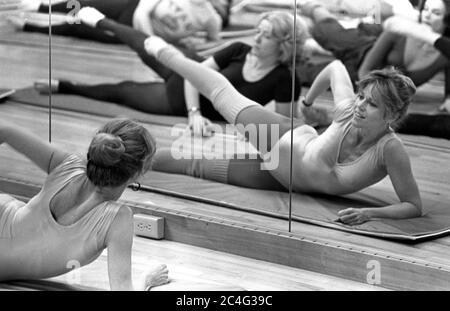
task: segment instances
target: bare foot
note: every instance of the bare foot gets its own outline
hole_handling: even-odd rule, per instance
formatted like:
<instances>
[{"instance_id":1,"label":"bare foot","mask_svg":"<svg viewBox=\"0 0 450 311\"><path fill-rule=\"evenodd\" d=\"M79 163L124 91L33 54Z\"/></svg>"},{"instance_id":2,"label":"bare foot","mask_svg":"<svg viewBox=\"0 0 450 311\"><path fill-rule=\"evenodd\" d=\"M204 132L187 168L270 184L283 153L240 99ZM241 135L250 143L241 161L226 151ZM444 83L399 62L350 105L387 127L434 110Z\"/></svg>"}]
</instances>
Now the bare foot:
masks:
<instances>
[{"instance_id":1,"label":"bare foot","mask_svg":"<svg viewBox=\"0 0 450 311\"><path fill-rule=\"evenodd\" d=\"M169 282L167 265L166 267L165 263L157 266L150 269L143 273L143 278L141 288L142 288L148 291L149 290L153 287L154 287L166 284Z\"/></svg>"},{"instance_id":2,"label":"bare foot","mask_svg":"<svg viewBox=\"0 0 450 311\"><path fill-rule=\"evenodd\" d=\"M21 0L21 1L18 6L18 9L24 11L37 12L41 4L41 0Z\"/></svg>"},{"instance_id":3,"label":"bare foot","mask_svg":"<svg viewBox=\"0 0 450 311\"><path fill-rule=\"evenodd\" d=\"M27 21L23 12L21 12L17 14L11 14L6 17L7 21L17 30L23 30L24 27Z\"/></svg>"},{"instance_id":4,"label":"bare foot","mask_svg":"<svg viewBox=\"0 0 450 311\"><path fill-rule=\"evenodd\" d=\"M50 92L55 93L57 93L59 90L59 80L56 80L52 79L49 84L49 80L47 79L40 79L36 81L35 80L34 86L35 90L42 94L49 94Z\"/></svg>"}]
</instances>

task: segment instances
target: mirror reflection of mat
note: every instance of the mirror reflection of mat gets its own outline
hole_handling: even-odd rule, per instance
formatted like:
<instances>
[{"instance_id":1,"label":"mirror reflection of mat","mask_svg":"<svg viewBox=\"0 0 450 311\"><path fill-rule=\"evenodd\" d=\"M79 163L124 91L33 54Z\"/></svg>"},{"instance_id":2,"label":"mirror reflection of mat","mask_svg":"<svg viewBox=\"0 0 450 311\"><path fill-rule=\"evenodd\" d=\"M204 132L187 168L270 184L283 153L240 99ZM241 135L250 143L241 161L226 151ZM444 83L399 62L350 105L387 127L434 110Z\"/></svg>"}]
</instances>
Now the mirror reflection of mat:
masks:
<instances>
[{"instance_id":1,"label":"mirror reflection of mat","mask_svg":"<svg viewBox=\"0 0 450 311\"><path fill-rule=\"evenodd\" d=\"M15 90L11 89L6 89L0 88L0 100L4 99L10 96L15 93Z\"/></svg>"},{"instance_id":2,"label":"mirror reflection of mat","mask_svg":"<svg viewBox=\"0 0 450 311\"><path fill-rule=\"evenodd\" d=\"M431 195L423 193L424 215L418 218L397 220L389 219L376 219L357 226L349 226L337 221L337 214L339 210L350 207L359 208L367 206L375 206L380 207L397 202L394 192L380 186L368 188L356 193L344 196L311 195L299 193L293 194L293 204L292 217L294 221L302 222L347 232L407 243L429 240L450 234L450 210L447 201L441 200L439 195ZM152 192L228 208L288 220L288 210L289 194L285 192L269 191L234 186L196 178L189 176L150 171L142 179L143 189Z\"/></svg>"}]
</instances>

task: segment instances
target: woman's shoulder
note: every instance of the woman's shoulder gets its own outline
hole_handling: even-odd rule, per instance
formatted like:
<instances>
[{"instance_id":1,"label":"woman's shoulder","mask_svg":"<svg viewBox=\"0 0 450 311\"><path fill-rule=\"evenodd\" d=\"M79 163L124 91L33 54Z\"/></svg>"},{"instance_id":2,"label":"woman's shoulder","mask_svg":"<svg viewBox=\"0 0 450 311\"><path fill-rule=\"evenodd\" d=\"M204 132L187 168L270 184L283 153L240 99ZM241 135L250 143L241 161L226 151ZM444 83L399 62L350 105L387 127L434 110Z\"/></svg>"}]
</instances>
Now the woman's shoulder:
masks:
<instances>
[{"instance_id":1,"label":"woman's shoulder","mask_svg":"<svg viewBox=\"0 0 450 311\"><path fill-rule=\"evenodd\" d=\"M107 211L108 213L112 213L114 215L114 219L125 220L129 220L133 215L132 209L127 205L116 201L108 201L106 207L107 205Z\"/></svg>"},{"instance_id":2,"label":"woman's shoulder","mask_svg":"<svg viewBox=\"0 0 450 311\"><path fill-rule=\"evenodd\" d=\"M127 205L115 201L107 202L106 209L104 216L107 221L104 222L106 225L104 229L105 234L103 238L105 247L112 240L116 240L121 238L121 232L127 231L133 228L133 212L131 208Z\"/></svg>"},{"instance_id":3,"label":"woman's shoulder","mask_svg":"<svg viewBox=\"0 0 450 311\"><path fill-rule=\"evenodd\" d=\"M252 47L242 42L234 42L214 54L214 58L220 67L223 67L220 65L228 64L228 62L232 59L237 59L240 61L244 62L248 53L250 52L251 48Z\"/></svg>"},{"instance_id":4,"label":"woman's shoulder","mask_svg":"<svg viewBox=\"0 0 450 311\"><path fill-rule=\"evenodd\" d=\"M245 55L249 53L252 47L244 42L238 41L233 43L229 46L229 49L236 51L237 53Z\"/></svg>"},{"instance_id":5,"label":"woman's shoulder","mask_svg":"<svg viewBox=\"0 0 450 311\"><path fill-rule=\"evenodd\" d=\"M70 170L73 169L85 168L85 163L83 159L79 156L75 154L67 154L67 156L62 160L60 164L55 167L52 172L52 173Z\"/></svg>"},{"instance_id":6,"label":"woman's shoulder","mask_svg":"<svg viewBox=\"0 0 450 311\"><path fill-rule=\"evenodd\" d=\"M82 171L85 171L86 164L82 158L77 155L73 154L68 154L63 160L63 161L54 168L48 176L45 182L44 187L48 187L54 185L59 185L69 179L73 176L78 174Z\"/></svg>"},{"instance_id":7,"label":"woman's shoulder","mask_svg":"<svg viewBox=\"0 0 450 311\"><path fill-rule=\"evenodd\" d=\"M405 154L407 158L406 150L402 141L398 135L391 131L380 139L377 144L377 150L383 163L385 163L387 158L393 158L391 157L400 158L405 158Z\"/></svg>"}]
</instances>

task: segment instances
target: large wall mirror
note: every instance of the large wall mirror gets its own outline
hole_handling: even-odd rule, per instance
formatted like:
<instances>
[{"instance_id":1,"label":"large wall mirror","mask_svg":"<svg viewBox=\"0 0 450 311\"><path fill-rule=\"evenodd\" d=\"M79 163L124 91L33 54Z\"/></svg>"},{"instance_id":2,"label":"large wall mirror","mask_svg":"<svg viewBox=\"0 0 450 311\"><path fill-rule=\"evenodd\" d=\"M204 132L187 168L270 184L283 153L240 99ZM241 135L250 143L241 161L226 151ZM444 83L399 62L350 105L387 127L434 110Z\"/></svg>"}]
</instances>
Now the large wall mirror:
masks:
<instances>
[{"instance_id":1,"label":"large wall mirror","mask_svg":"<svg viewBox=\"0 0 450 311\"><path fill-rule=\"evenodd\" d=\"M208 7L197 8L182 18L170 16L171 6L164 6L166 2L184 8L184 0L160 0L152 12L153 24L136 21L145 1L127 0L110 3L105 0L31 1L1 0L0 23L0 91L16 90L3 99L0 109L17 123L33 129L35 133L72 152L84 155L96 129L113 117L124 116L142 121L155 137L160 149L183 147L192 156L207 149L216 165L200 168L198 160L180 168L186 159L170 162L168 167L144 175L139 182L150 198L156 194L193 200L201 204L216 204L222 208L239 209L277 219L276 230L294 231L302 226L299 220L321 225L351 228L338 221L338 212L348 207L380 206L399 201L389 178L375 180L386 172L382 164L376 177L366 179L364 173L337 176L360 157L347 161L340 157L342 146L339 142L325 159L319 154L311 154L306 162L300 161L299 145L326 131L334 115L335 101L331 92L325 87L306 110L301 100L307 94L313 79L335 58L332 49L346 59L345 65L353 66L352 79L358 74L371 48L382 35L381 22L399 8L422 7L424 2L399 1L394 10L375 1L318 1L313 5L294 9L296 0L240 1L211 0ZM200 139L185 134L189 114L193 132L205 125L195 110L184 102L188 95L187 86L169 70L147 55L143 43L147 26L171 43L179 43L190 56L219 71L235 61L243 66L244 78L249 86L274 72L282 83L260 84L257 91L244 87L242 91L268 105L267 109L292 117L290 121L273 119L296 128L293 147L289 135L284 135L278 153L272 154L279 162L275 173L265 170L251 177L253 166L259 169L257 150L249 145L244 136L237 134L220 122L213 137ZM445 164L450 146L442 133L448 126L442 130L431 128L437 119L420 116L406 121L430 124L421 134L403 125L401 137L411 158L412 168L424 202L444 202L439 196L449 196L449 172ZM431 114L443 104L444 74L435 66L447 66L440 53L429 48L426 63L416 60L416 54L405 54L414 70L428 78L428 82L419 88L409 112ZM86 15L87 23L81 23L74 15L85 4L94 6L117 22L95 27L99 15ZM283 17L260 19L260 14L276 11L292 15L297 12L295 32L282 33L293 25L283 24ZM351 46L321 46L327 35L339 40L339 29L355 29L343 44ZM280 70L280 58L274 58L269 65L260 67L254 57L258 52L261 59L272 48L285 56ZM30 182L39 184L43 177L29 168L29 164L23 164L22 176L28 176ZM199 26L185 21L187 17L201 20L210 16L200 33L193 31ZM205 117L216 118L201 98L197 104ZM217 35L217 17L227 24L215 43L208 40ZM364 182L376 184L350 195L341 196L348 188L359 190ZM332 190L331 179L338 183L346 183L341 192ZM321 33L311 31L313 26L325 20ZM236 160L251 159L247 162L225 163L234 153ZM323 187L318 186L321 174L329 174ZM15 178L6 164L2 164L6 176ZM291 79L292 65L296 68L299 80ZM301 174L299 164L306 165L307 179ZM12 8L21 3L27 4L14 14ZM415 41L407 41L410 46L422 47ZM378 230L383 231L389 225L382 223ZM441 9L439 0L429 1ZM426 66L432 66L434 71L422 71ZM199 36L186 38L186 33L194 33ZM232 169L237 173L232 177L226 175ZM120 26L125 24L141 30L137 33L133 28ZM193 180L186 173L201 177ZM369 150L370 145L364 145L361 150ZM310 125L300 128L298 122ZM401 182L396 181L397 194ZM168 173L183 173L177 177ZM246 45L235 45L239 40ZM226 15L228 4L231 14ZM316 148L328 149L325 145Z\"/></svg>"},{"instance_id":2,"label":"large wall mirror","mask_svg":"<svg viewBox=\"0 0 450 311\"><path fill-rule=\"evenodd\" d=\"M48 15L19 11L20 1L16 0L1 0L0 5L0 113L2 119L20 127L31 130L36 135L45 140L49 140L50 134L49 127L50 121L49 116L48 101L35 97L33 83L41 79L48 80L50 72L49 45L50 45L49 36L45 34L32 35L23 31L26 26L26 21L33 18L41 23L46 21ZM26 183L39 185L45 177L44 173L37 169L28 159L14 151L4 143L1 147L1 173L3 192L14 193L20 195L22 191L20 186L8 186L2 182L7 180L14 184Z\"/></svg>"},{"instance_id":3,"label":"large wall mirror","mask_svg":"<svg viewBox=\"0 0 450 311\"><path fill-rule=\"evenodd\" d=\"M448 197L450 174L441 160L449 158L448 123L448 97L448 53L444 48L436 46L436 37L448 34L448 21L442 18L448 13L448 5L443 1L312 1L301 5L297 21L305 23L311 35L306 44L310 58L296 67L303 83L302 94L306 96L305 103L299 103L302 112L300 117L315 129L297 129L294 138L293 188L301 191L292 195L291 208L292 219L379 237L410 238L447 227L445 221L438 225L438 217L432 215L440 208L446 208L444 197ZM389 137L397 137L401 142L402 155L394 165L383 143ZM372 133L378 133L378 138L360 149L361 145L350 140L351 132L364 131L365 126ZM378 129L367 124L371 107L377 104L385 113ZM380 83L395 81L396 95L390 94L387 87L379 88L382 96L377 98L377 90L369 90L374 80ZM432 10L441 14L438 25L431 25L428 20ZM343 62L333 68L325 67L336 58ZM346 98L350 110L343 120L343 108ZM425 49L434 56L433 60L421 54ZM408 62L413 59L422 63L417 67ZM314 77L321 82L311 88ZM397 53L404 55L397 60L392 57ZM343 125L346 129L342 135L337 135ZM425 229L425 223L431 224L432 230ZM378 161L369 165L369 157ZM348 73L342 74L342 63ZM372 73L385 68L389 71ZM355 136L363 140L366 135ZM354 83L344 83L348 78ZM398 215L394 208L401 208ZM421 214L429 216L420 219Z\"/></svg>"}]
</instances>

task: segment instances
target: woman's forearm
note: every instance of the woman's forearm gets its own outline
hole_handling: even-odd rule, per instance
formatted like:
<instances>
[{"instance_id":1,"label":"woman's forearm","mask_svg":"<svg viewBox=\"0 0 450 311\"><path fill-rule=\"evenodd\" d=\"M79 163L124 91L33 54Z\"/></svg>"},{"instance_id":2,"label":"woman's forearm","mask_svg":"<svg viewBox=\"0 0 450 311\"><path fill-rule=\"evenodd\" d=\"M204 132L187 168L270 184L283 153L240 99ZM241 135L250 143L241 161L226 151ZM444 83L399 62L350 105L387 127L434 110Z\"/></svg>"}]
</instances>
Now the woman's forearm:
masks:
<instances>
[{"instance_id":1,"label":"woman's forearm","mask_svg":"<svg viewBox=\"0 0 450 311\"><path fill-rule=\"evenodd\" d=\"M340 101L353 95L353 89L351 81L347 71L344 65L339 61L333 61L319 73L305 97L305 101L309 104L313 103L317 97L327 90L331 87L332 92L336 103L340 102Z\"/></svg>"},{"instance_id":2,"label":"woman's forearm","mask_svg":"<svg viewBox=\"0 0 450 311\"><path fill-rule=\"evenodd\" d=\"M385 207L377 208L364 208L362 213L366 214L369 219L379 218L398 219L402 219L413 218L422 216L422 212L421 208L412 203L408 202L402 202L402 203L391 205Z\"/></svg>"},{"instance_id":3,"label":"woman's forearm","mask_svg":"<svg viewBox=\"0 0 450 311\"><path fill-rule=\"evenodd\" d=\"M199 108L200 106L200 99L199 97L200 95L198 91L188 80L184 80L184 90L186 105L187 110L190 111L190 109L195 108Z\"/></svg>"},{"instance_id":4,"label":"woman's forearm","mask_svg":"<svg viewBox=\"0 0 450 311\"><path fill-rule=\"evenodd\" d=\"M436 49L437 49L442 53L448 58L450 59L450 38L442 36L441 36L437 38L433 43Z\"/></svg>"}]
</instances>

